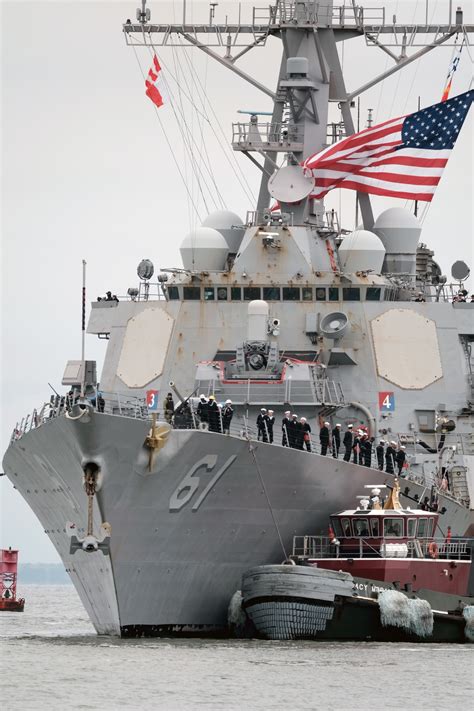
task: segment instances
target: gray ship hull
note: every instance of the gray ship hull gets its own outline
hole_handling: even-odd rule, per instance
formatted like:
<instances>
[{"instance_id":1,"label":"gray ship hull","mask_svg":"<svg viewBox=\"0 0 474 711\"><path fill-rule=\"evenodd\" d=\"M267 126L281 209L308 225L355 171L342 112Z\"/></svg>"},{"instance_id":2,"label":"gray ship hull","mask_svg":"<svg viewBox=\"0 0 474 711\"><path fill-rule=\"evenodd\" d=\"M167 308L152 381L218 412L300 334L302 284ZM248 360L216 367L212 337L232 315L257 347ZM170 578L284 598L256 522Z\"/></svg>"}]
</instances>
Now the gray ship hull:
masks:
<instances>
[{"instance_id":1,"label":"gray ship hull","mask_svg":"<svg viewBox=\"0 0 474 711\"><path fill-rule=\"evenodd\" d=\"M392 476L347 462L287 448L203 431L172 430L164 448L156 453L152 472L148 471L149 451L144 445L149 426L143 421L91 412L90 417L75 421L59 416L11 443L3 461L6 473L38 517L62 559L98 633L127 635L183 633L218 634L226 630L228 604L233 593L239 588L242 572L255 565L279 563L291 552L293 535L326 534L329 514L348 506L367 484L390 483ZM94 529L96 533L104 520L111 525L110 555L80 551L70 554L66 521L75 523L78 536L86 535L87 499L83 490L83 465L91 460L101 467L101 484L95 500ZM454 534L463 534L469 523L469 511L445 496L440 505L447 508L442 518L443 530L450 524ZM426 494L425 488L408 480L409 496Z\"/></svg>"}]
</instances>

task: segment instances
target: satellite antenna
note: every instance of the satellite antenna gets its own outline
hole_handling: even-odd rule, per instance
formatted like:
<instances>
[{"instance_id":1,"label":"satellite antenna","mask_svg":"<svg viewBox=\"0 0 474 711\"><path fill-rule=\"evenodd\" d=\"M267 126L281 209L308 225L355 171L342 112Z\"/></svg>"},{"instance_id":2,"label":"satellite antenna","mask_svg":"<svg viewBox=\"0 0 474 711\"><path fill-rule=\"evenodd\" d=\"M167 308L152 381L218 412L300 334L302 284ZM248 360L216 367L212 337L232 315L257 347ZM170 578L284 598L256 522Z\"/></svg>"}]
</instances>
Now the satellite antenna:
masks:
<instances>
[{"instance_id":1,"label":"satellite antenna","mask_svg":"<svg viewBox=\"0 0 474 711\"><path fill-rule=\"evenodd\" d=\"M459 260L459 261L454 262L451 268L451 274L453 278L457 281L461 282L467 279L470 274L470 270L467 264L463 261Z\"/></svg>"},{"instance_id":2,"label":"satellite antenna","mask_svg":"<svg viewBox=\"0 0 474 711\"><path fill-rule=\"evenodd\" d=\"M276 200L285 203L295 203L305 198L310 194L314 187L314 177L305 175L303 168L297 165L283 166L273 174L269 180L268 185L269 194Z\"/></svg>"}]
</instances>

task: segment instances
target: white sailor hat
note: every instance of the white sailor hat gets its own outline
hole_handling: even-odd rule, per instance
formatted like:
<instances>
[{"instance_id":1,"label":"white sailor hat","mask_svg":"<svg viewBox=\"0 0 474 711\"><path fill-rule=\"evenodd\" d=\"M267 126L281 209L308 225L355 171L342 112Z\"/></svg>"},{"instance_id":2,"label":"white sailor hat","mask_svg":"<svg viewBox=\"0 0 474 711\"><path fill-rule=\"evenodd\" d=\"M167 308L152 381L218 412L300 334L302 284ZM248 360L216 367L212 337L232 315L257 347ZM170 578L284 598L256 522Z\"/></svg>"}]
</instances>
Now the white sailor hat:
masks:
<instances>
[{"instance_id":1,"label":"white sailor hat","mask_svg":"<svg viewBox=\"0 0 474 711\"><path fill-rule=\"evenodd\" d=\"M396 441L391 441L390 443L391 445L395 445L396 447L397 443Z\"/></svg>"},{"instance_id":2,"label":"white sailor hat","mask_svg":"<svg viewBox=\"0 0 474 711\"><path fill-rule=\"evenodd\" d=\"M305 417L301 417L300 420L301 422L305 422L307 421Z\"/></svg>"},{"instance_id":3,"label":"white sailor hat","mask_svg":"<svg viewBox=\"0 0 474 711\"><path fill-rule=\"evenodd\" d=\"M339 423L338 423L334 426L337 428L341 428L341 424Z\"/></svg>"},{"instance_id":4,"label":"white sailor hat","mask_svg":"<svg viewBox=\"0 0 474 711\"><path fill-rule=\"evenodd\" d=\"M380 439L380 444L385 444L385 440L384 439Z\"/></svg>"},{"instance_id":5,"label":"white sailor hat","mask_svg":"<svg viewBox=\"0 0 474 711\"><path fill-rule=\"evenodd\" d=\"M291 413L291 411L285 411L284 415L285 414L286 415L290 415Z\"/></svg>"},{"instance_id":6,"label":"white sailor hat","mask_svg":"<svg viewBox=\"0 0 474 711\"><path fill-rule=\"evenodd\" d=\"M261 412L267 412L266 408L261 408Z\"/></svg>"},{"instance_id":7,"label":"white sailor hat","mask_svg":"<svg viewBox=\"0 0 474 711\"><path fill-rule=\"evenodd\" d=\"M348 424L348 429L352 429L353 427L353 425L352 424Z\"/></svg>"},{"instance_id":8,"label":"white sailor hat","mask_svg":"<svg viewBox=\"0 0 474 711\"><path fill-rule=\"evenodd\" d=\"M328 422L324 422L325 427L326 426L330 426L330 423Z\"/></svg>"},{"instance_id":9,"label":"white sailor hat","mask_svg":"<svg viewBox=\"0 0 474 711\"><path fill-rule=\"evenodd\" d=\"M232 404L232 401L229 399L228 398L225 402L225 404Z\"/></svg>"}]
</instances>

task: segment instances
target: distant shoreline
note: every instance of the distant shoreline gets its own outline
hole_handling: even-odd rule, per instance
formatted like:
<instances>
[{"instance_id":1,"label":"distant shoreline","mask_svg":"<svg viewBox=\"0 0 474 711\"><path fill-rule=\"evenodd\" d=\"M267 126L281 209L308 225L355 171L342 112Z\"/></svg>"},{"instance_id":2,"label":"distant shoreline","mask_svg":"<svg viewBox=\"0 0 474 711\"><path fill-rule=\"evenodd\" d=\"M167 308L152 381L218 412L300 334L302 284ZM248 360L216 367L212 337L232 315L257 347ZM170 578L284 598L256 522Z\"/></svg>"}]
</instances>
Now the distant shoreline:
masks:
<instances>
[{"instance_id":1,"label":"distant shoreline","mask_svg":"<svg viewBox=\"0 0 474 711\"><path fill-rule=\"evenodd\" d=\"M24 563L20 563L18 573L18 588L22 585L33 584L58 585L73 585L70 578L62 564Z\"/></svg>"}]
</instances>

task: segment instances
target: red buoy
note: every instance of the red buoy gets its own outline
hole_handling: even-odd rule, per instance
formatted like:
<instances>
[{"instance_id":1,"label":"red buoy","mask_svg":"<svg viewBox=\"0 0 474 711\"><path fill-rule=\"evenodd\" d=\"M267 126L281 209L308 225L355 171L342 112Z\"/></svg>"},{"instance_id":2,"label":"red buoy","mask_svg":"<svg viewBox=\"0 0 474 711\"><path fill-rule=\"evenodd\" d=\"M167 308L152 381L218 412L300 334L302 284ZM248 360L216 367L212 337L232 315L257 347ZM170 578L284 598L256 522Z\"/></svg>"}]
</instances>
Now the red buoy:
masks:
<instances>
[{"instance_id":1,"label":"red buoy","mask_svg":"<svg viewBox=\"0 0 474 711\"><path fill-rule=\"evenodd\" d=\"M25 600L22 598L17 599L16 594L18 557L18 551L10 549L0 549L0 611L13 611L22 612L24 608Z\"/></svg>"}]
</instances>

